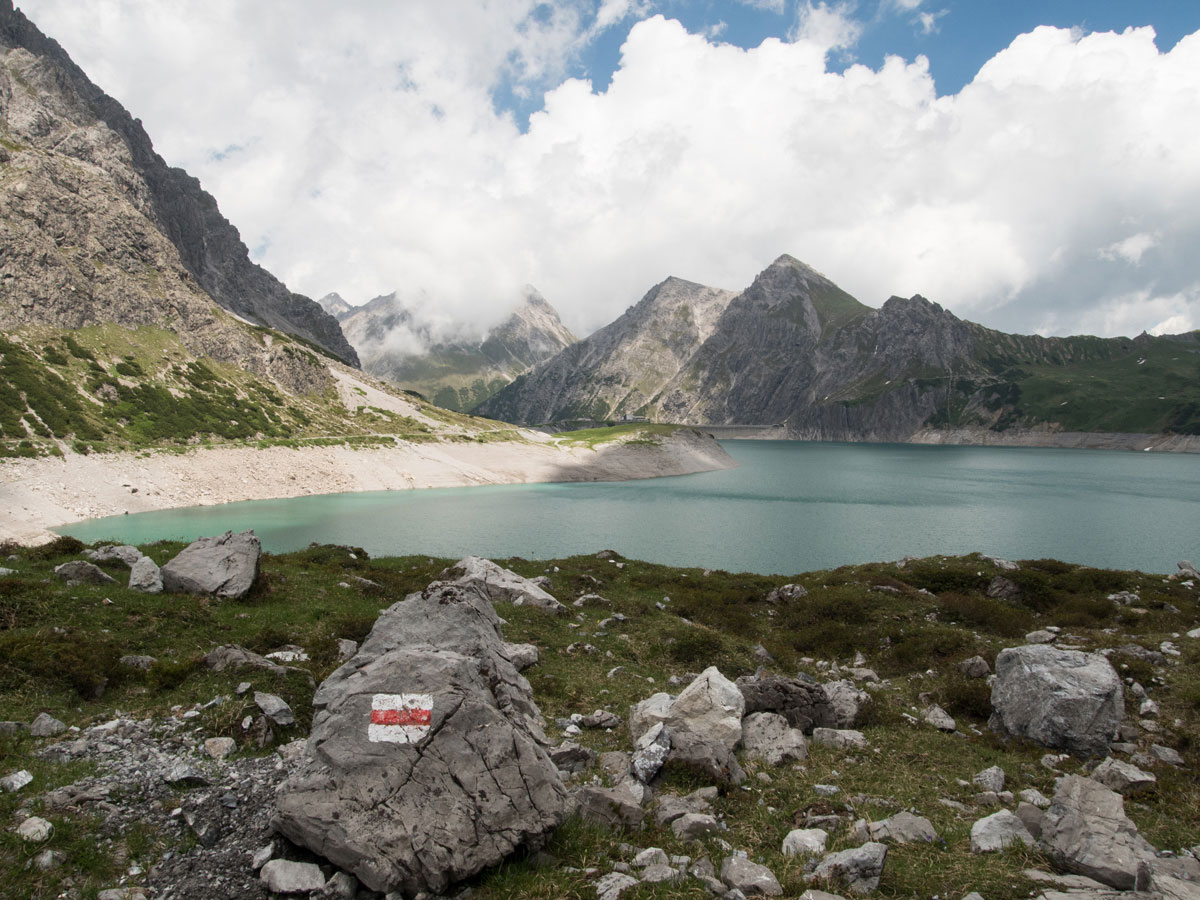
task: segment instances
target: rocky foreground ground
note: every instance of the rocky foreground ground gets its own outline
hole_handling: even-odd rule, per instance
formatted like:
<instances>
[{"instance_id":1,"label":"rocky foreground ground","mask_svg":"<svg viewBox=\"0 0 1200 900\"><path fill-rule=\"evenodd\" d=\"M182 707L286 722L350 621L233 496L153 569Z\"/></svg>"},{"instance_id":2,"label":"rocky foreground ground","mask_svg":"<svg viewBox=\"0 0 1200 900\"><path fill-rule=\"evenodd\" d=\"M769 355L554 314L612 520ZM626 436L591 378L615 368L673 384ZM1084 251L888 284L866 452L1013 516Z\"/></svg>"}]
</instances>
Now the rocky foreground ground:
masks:
<instances>
[{"instance_id":1,"label":"rocky foreground ground","mask_svg":"<svg viewBox=\"0 0 1200 900\"><path fill-rule=\"evenodd\" d=\"M1200 803L1194 756L1200 635L1194 569L1164 577L981 558L921 560L780 579L644 566L609 553L550 564L507 563L533 577L472 557L451 566L418 557L369 562L351 548L313 548L306 554L260 559L253 536L228 535L186 547L12 549L3 582L9 656L18 665L26 649L13 640L26 629L53 644L101 621L126 624L122 637L88 647L105 665L62 659L65 681L4 672L5 708L28 714L1 725L3 860L16 896L130 898L262 897L287 894L340 897L620 897L873 896L1138 898L1200 898ZM153 618L191 620L189 629L146 623ZM26 586L47 605L32 608Z\"/></svg>"}]
</instances>

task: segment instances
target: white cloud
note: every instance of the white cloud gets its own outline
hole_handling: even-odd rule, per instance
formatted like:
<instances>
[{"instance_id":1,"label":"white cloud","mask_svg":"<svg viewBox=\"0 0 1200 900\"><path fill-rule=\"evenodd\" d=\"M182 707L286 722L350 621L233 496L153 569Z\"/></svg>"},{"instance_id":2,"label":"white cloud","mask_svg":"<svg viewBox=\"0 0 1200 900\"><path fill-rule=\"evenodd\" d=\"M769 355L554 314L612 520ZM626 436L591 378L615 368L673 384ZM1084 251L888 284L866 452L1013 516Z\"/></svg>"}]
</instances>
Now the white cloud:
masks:
<instances>
[{"instance_id":1,"label":"white cloud","mask_svg":"<svg viewBox=\"0 0 1200 900\"><path fill-rule=\"evenodd\" d=\"M809 0L797 9L796 23L791 35L792 40L811 42L827 50L850 48L858 41L863 29L862 23L854 17L855 5L851 0L844 0L831 6L823 0L814 4Z\"/></svg>"},{"instance_id":2,"label":"white cloud","mask_svg":"<svg viewBox=\"0 0 1200 900\"><path fill-rule=\"evenodd\" d=\"M1110 260L1121 259L1135 266L1141 264L1142 258L1147 251L1158 244L1159 240L1158 235L1144 232L1139 232L1119 241L1113 243L1097 252L1100 258Z\"/></svg>"},{"instance_id":3,"label":"white cloud","mask_svg":"<svg viewBox=\"0 0 1200 900\"><path fill-rule=\"evenodd\" d=\"M786 6L786 0L736 0L741 4L747 6L779 14L784 14Z\"/></svg>"},{"instance_id":4,"label":"white cloud","mask_svg":"<svg viewBox=\"0 0 1200 900\"><path fill-rule=\"evenodd\" d=\"M164 158L199 177L265 264L293 289L318 297L334 289L355 303L391 290L430 298L445 320L497 321L521 284L534 283L579 333L605 324L668 274L738 289L782 251L808 261L868 304L918 292L986 325L1020 331L1128 333L1200 320L1196 286L1200 279L1200 33L1160 54L1149 29L1086 35L1046 27L1014 39L957 95L937 98L925 58L829 72L825 54L855 40L850 7L804 4L805 26L794 43L771 39L750 51L712 41L660 16L633 25L608 89L560 76L603 14L613 27L641 16L641 5L584 0L350 4L337 11L278 0L148 5L121 0L23 0L22 6L97 82L143 119ZM493 106L492 91L506 83L546 99L526 133Z\"/></svg>"}]
</instances>

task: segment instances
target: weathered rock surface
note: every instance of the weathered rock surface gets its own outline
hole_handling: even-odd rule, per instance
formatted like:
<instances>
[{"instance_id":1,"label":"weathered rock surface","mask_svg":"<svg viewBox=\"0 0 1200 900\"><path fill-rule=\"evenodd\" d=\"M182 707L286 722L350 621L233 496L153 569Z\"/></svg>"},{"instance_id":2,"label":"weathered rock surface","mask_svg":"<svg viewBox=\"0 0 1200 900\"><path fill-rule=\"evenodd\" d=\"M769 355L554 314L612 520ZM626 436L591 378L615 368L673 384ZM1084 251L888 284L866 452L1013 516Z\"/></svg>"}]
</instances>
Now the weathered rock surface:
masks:
<instances>
[{"instance_id":1,"label":"weathered rock surface","mask_svg":"<svg viewBox=\"0 0 1200 900\"><path fill-rule=\"evenodd\" d=\"M809 856L818 856L825 852L828 835L825 830L817 828L810 829L794 829L786 835L782 844L781 852L786 856L804 855Z\"/></svg>"},{"instance_id":2,"label":"weathered rock surface","mask_svg":"<svg viewBox=\"0 0 1200 900\"><path fill-rule=\"evenodd\" d=\"M839 729L850 729L856 724L861 707L871 702L871 697L848 680L840 680L826 683L822 686L828 698L832 717L831 727Z\"/></svg>"},{"instance_id":3,"label":"weathered rock surface","mask_svg":"<svg viewBox=\"0 0 1200 900\"><path fill-rule=\"evenodd\" d=\"M529 685L507 658L496 611L480 594L460 586L436 584L393 605L381 616L355 656L322 683L314 697L314 723L299 772L278 791L275 824L288 838L319 853L376 891L442 892L448 885L497 863L519 846L536 844L558 825L565 811L566 791L548 754L540 716Z\"/></svg>"},{"instance_id":4,"label":"weathered rock surface","mask_svg":"<svg viewBox=\"0 0 1200 900\"><path fill-rule=\"evenodd\" d=\"M1133 765L1109 757L1093 770L1090 777L1112 790L1126 796L1146 790L1154 786L1157 782L1156 776Z\"/></svg>"},{"instance_id":5,"label":"weathered rock surface","mask_svg":"<svg viewBox=\"0 0 1200 900\"><path fill-rule=\"evenodd\" d=\"M883 843L928 843L937 840L937 835L930 820L906 811L902 811L881 821L869 823L867 827L870 840Z\"/></svg>"},{"instance_id":6,"label":"weathered rock surface","mask_svg":"<svg viewBox=\"0 0 1200 900\"><path fill-rule=\"evenodd\" d=\"M84 555L93 562L99 562L120 561L131 568L143 556L138 548L128 545L110 545L92 550L85 550Z\"/></svg>"},{"instance_id":7,"label":"weathered rock surface","mask_svg":"<svg viewBox=\"0 0 1200 900\"><path fill-rule=\"evenodd\" d=\"M1009 810L1001 810L991 815L976 821L972 826L970 836L972 852L983 853L997 852L1014 843L1019 842L1029 846L1033 845L1034 839L1027 829L1023 821Z\"/></svg>"},{"instance_id":8,"label":"weathered rock surface","mask_svg":"<svg viewBox=\"0 0 1200 900\"><path fill-rule=\"evenodd\" d=\"M807 743L801 730L790 726L787 719L780 715L766 712L758 712L747 715L743 720L743 748L747 757L763 759L770 765L777 766L788 762L803 761L808 755Z\"/></svg>"},{"instance_id":9,"label":"weathered rock surface","mask_svg":"<svg viewBox=\"0 0 1200 900\"><path fill-rule=\"evenodd\" d=\"M637 827L641 825L645 815L641 805L629 792L621 788L605 788L586 784L576 795L577 811L581 819L612 828Z\"/></svg>"},{"instance_id":10,"label":"weathered rock surface","mask_svg":"<svg viewBox=\"0 0 1200 900\"><path fill-rule=\"evenodd\" d=\"M742 719L746 703L737 686L726 678L714 666L706 669L672 701L667 721L674 741L677 735L689 734L705 741L720 742L731 752L742 739Z\"/></svg>"},{"instance_id":11,"label":"weathered rock surface","mask_svg":"<svg viewBox=\"0 0 1200 900\"><path fill-rule=\"evenodd\" d=\"M128 587L132 590L136 590L145 593L160 593L164 587L160 568L149 556L142 556L131 565Z\"/></svg>"},{"instance_id":12,"label":"weathered rock surface","mask_svg":"<svg viewBox=\"0 0 1200 900\"><path fill-rule=\"evenodd\" d=\"M670 751L671 741L669 728L663 721L653 726L637 740L630 765L634 775L642 782L649 782L662 767Z\"/></svg>"},{"instance_id":13,"label":"weathered rock surface","mask_svg":"<svg viewBox=\"0 0 1200 900\"><path fill-rule=\"evenodd\" d=\"M561 614L566 612L566 608L551 595L533 582L490 561L479 557L468 556L441 573L440 578L442 582L455 584L467 590L473 591L492 603L510 603L517 606L532 606L547 611Z\"/></svg>"},{"instance_id":14,"label":"weathered rock surface","mask_svg":"<svg viewBox=\"0 0 1200 900\"><path fill-rule=\"evenodd\" d=\"M1145 870L1155 851L1139 834L1134 823L1125 816L1123 800L1120 795L1092 779L1068 775L1059 779L1053 800L1043 819L1040 846L1063 870L1084 875L1121 890L1130 890L1143 886L1146 880Z\"/></svg>"},{"instance_id":15,"label":"weathered rock surface","mask_svg":"<svg viewBox=\"0 0 1200 900\"><path fill-rule=\"evenodd\" d=\"M67 731L67 725L61 721L43 712L38 715L29 726L29 733L35 737L52 737Z\"/></svg>"},{"instance_id":16,"label":"weathered rock surface","mask_svg":"<svg viewBox=\"0 0 1200 900\"><path fill-rule=\"evenodd\" d=\"M720 873L721 880L732 889L741 891L745 896L780 896L783 892L781 886L773 873L767 867L740 857L730 856L723 861Z\"/></svg>"},{"instance_id":17,"label":"weathered rock surface","mask_svg":"<svg viewBox=\"0 0 1200 900\"><path fill-rule=\"evenodd\" d=\"M168 592L210 594L229 599L241 599L247 595L257 577L261 553L261 542L252 532L235 533L227 532L221 536L198 539L160 568L164 590Z\"/></svg>"},{"instance_id":18,"label":"weathered rock surface","mask_svg":"<svg viewBox=\"0 0 1200 900\"><path fill-rule=\"evenodd\" d=\"M795 679L777 675L764 675L760 677L742 676L737 679L736 684L745 701L745 713L766 712L777 713L785 717L790 725L810 735L815 727L832 727L835 720L835 714L824 688Z\"/></svg>"},{"instance_id":19,"label":"weathered rock surface","mask_svg":"<svg viewBox=\"0 0 1200 900\"><path fill-rule=\"evenodd\" d=\"M61 580L72 586L85 585L100 585L117 583L114 579L93 563L79 560L75 560L55 566L54 574Z\"/></svg>"},{"instance_id":20,"label":"weathered rock surface","mask_svg":"<svg viewBox=\"0 0 1200 900\"><path fill-rule=\"evenodd\" d=\"M878 888L886 860L887 845L877 842L868 842L859 847L853 848L826 856L813 872L814 878L842 883L852 892L860 894L870 893Z\"/></svg>"},{"instance_id":21,"label":"weathered rock surface","mask_svg":"<svg viewBox=\"0 0 1200 900\"><path fill-rule=\"evenodd\" d=\"M1116 735L1124 714L1123 692L1120 680L1112 666L1103 655L1056 649L1042 644L1005 649L998 655L992 693L993 714L989 724L998 733L1027 738L1045 746L1083 754L1103 754Z\"/></svg>"},{"instance_id":22,"label":"weathered rock surface","mask_svg":"<svg viewBox=\"0 0 1200 900\"><path fill-rule=\"evenodd\" d=\"M274 893L289 894L310 893L322 890L326 884L326 879L318 866L311 863L296 862L282 859L274 859L267 862L260 871L260 877L267 889Z\"/></svg>"}]
</instances>

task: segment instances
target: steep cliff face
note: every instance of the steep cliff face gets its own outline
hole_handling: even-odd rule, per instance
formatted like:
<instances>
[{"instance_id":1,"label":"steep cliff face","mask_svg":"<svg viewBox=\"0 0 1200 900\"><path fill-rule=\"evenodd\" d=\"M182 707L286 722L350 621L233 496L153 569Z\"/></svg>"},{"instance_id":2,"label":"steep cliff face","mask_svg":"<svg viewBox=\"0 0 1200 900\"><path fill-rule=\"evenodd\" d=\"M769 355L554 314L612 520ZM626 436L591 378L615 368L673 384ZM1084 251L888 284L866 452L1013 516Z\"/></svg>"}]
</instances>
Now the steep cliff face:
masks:
<instances>
[{"instance_id":1,"label":"steep cliff face","mask_svg":"<svg viewBox=\"0 0 1200 900\"><path fill-rule=\"evenodd\" d=\"M310 299L294 293L251 260L236 228L221 215L214 200L186 171L168 166L156 153L141 124L89 80L57 43L43 35L9 0L0 0L0 52L3 56L3 70L0 74L0 112L10 153L15 149L38 151L98 169L108 175L118 193L173 245L179 262L203 292L226 309L251 322L288 332L322 347L344 361L357 365L357 358L334 319Z\"/></svg>"},{"instance_id":2,"label":"steep cliff face","mask_svg":"<svg viewBox=\"0 0 1200 900\"><path fill-rule=\"evenodd\" d=\"M429 322L419 320L393 293L378 297L364 305L338 314L344 331L359 354L364 370L410 390L417 391L445 408L463 411L471 410L538 362L552 357L575 342L574 336L561 322L555 309L533 288L526 288L522 301L508 318L487 332L481 340L439 340ZM329 300L332 309L338 305Z\"/></svg>"},{"instance_id":3,"label":"steep cliff face","mask_svg":"<svg viewBox=\"0 0 1200 900\"><path fill-rule=\"evenodd\" d=\"M645 414L648 405L713 332L721 315L736 294L670 277L655 287L616 321L536 367L477 408L479 414L514 422L541 423L572 419L603 419Z\"/></svg>"},{"instance_id":4,"label":"steep cliff face","mask_svg":"<svg viewBox=\"0 0 1200 900\"><path fill-rule=\"evenodd\" d=\"M811 268L789 256L781 256L739 296L672 279L659 286L616 322L513 383L480 408L484 414L528 425L577 418L610 419L633 413L672 423L785 426L782 432L795 439L901 441L924 429L1010 429L1200 433L1200 346L1196 335L1137 339L1059 338L1002 334L962 320L924 297L892 297L879 310L866 307ZM709 324L681 332L673 327L690 316Z\"/></svg>"}]
</instances>

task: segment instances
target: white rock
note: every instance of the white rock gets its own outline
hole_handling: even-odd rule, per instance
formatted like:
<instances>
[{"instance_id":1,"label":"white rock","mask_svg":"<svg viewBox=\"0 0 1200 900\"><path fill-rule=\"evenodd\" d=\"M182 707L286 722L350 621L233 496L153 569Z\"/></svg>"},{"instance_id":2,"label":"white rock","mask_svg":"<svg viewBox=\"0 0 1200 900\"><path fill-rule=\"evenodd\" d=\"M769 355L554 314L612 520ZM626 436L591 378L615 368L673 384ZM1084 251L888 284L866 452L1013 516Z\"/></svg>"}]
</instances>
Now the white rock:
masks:
<instances>
[{"instance_id":1,"label":"white rock","mask_svg":"<svg viewBox=\"0 0 1200 900\"><path fill-rule=\"evenodd\" d=\"M269 891L276 893L292 894L297 893L310 893L321 890L325 887L326 879L317 865L280 859L274 859L264 864L260 872L260 878Z\"/></svg>"},{"instance_id":2,"label":"white rock","mask_svg":"<svg viewBox=\"0 0 1200 900\"><path fill-rule=\"evenodd\" d=\"M998 766L993 766L976 774L971 781L983 791L1001 792L1004 788L1006 779L1005 771Z\"/></svg>"},{"instance_id":3,"label":"white rock","mask_svg":"<svg viewBox=\"0 0 1200 900\"><path fill-rule=\"evenodd\" d=\"M1032 847L1035 841L1020 818L1010 811L1002 810L973 823L970 834L971 848L974 853L996 852L1018 841Z\"/></svg>"},{"instance_id":4,"label":"white rock","mask_svg":"<svg viewBox=\"0 0 1200 900\"><path fill-rule=\"evenodd\" d=\"M922 719L928 724L942 731L948 732L952 732L956 730L956 722L946 711L936 704L932 704L924 709L922 713Z\"/></svg>"},{"instance_id":5,"label":"white rock","mask_svg":"<svg viewBox=\"0 0 1200 900\"><path fill-rule=\"evenodd\" d=\"M40 843L46 841L52 836L54 829L52 823L41 817L34 816L27 819L18 826L16 830L18 835L25 841L31 843Z\"/></svg>"},{"instance_id":6,"label":"white rock","mask_svg":"<svg viewBox=\"0 0 1200 900\"><path fill-rule=\"evenodd\" d=\"M217 737L204 740L204 746L205 752L210 758L218 760L226 758L236 750L236 742L231 737Z\"/></svg>"},{"instance_id":7,"label":"white rock","mask_svg":"<svg viewBox=\"0 0 1200 900\"><path fill-rule=\"evenodd\" d=\"M32 782L33 778L32 774L26 770L20 770L0 778L0 789L9 792L14 792L19 790Z\"/></svg>"},{"instance_id":8,"label":"white rock","mask_svg":"<svg viewBox=\"0 0 1200 900\"><path fill-rule=\"evenodd\" d=\"M665 851L660 848L655 847L651 847L643 850L636 854L633 861L634 866L640 868L645 868L652 865L669 865L669 858Z\"/></svg>"},{"instance_id":9,"label":"white rock","mask_svg":"<svg viewBox=\"0 0 1200 900\"><path fill-rule=\"evenodd\" d=\"M824 829L796 829L789 832L782 843L782 852L785 856L806 855L819 855L825 852L828 835Z\"/></svg>"}]
</instances>

